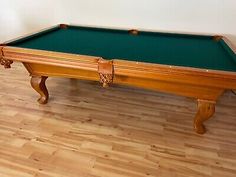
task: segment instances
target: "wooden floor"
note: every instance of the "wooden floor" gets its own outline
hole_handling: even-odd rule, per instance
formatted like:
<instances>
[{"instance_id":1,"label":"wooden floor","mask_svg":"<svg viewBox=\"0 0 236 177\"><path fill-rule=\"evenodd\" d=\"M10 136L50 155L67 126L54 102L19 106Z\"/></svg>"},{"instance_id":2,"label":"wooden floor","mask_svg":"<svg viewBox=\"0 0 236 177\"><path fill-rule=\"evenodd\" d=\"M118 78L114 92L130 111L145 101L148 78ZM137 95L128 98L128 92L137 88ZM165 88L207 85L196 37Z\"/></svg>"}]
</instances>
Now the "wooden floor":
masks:
<instances>
[{"instance_id":1,"label":"wooden floor","mask_svg":"<svg viewBox=\"0 0 236 177\"><path fill-rule=\"evenodd\" d=\"M196 109L195 102L190 99L141 89L116 86L104 89L96 82L57 78L48 78L47 85L51 96L48 105L39 105L36 101L38 95L30 86L28 74L21 64L14 64L12 69L8 70L0 69L0 177L141 177L145 176L170 177L236 177L236 96L228 91L218 102L215 116L206 123L208 131L204 136L193 133L192 124Z\"/></svg>"}]
</instances>

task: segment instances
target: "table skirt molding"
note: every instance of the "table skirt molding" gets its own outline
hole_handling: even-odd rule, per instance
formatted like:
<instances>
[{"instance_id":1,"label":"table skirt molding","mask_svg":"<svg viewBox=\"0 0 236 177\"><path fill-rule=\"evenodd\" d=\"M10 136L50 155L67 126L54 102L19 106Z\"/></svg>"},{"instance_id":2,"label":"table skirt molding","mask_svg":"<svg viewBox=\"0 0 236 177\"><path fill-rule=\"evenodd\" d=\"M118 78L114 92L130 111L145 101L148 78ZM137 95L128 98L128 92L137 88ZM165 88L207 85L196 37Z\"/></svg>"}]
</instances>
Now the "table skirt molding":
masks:
<instances>
[{"instance_id":1,"label":"table skirt molding","mask_svg":"<svg viewBox=\"0 0 236 177\"><path fill-rule=\"evenodd\" d=\"M98 66L101 62L99 61L105 61L112 64L113 75L136 77L140 78L151 79L168 80L172 82L178 82L178 79L181 78L180 83L192 84L196 83L196 79L199 79L198 85L213 87L220 87L224 84L224 88L231 89L236 89L236 73L227 71L220 71L188 67L175 66L159 64L153 64L141 62L134 62L123 60L118 59L106 60L101 57L63 53L46 51L31 49L26 49L14 47L4 46L0 46L1 51L0 56L1 64L8 68L5 63L12 64L12 61L17 61L25 63L40 64L78 69L98 72ZM223 82L227 80L232 82Z\"/></svg>"}]
</instances>

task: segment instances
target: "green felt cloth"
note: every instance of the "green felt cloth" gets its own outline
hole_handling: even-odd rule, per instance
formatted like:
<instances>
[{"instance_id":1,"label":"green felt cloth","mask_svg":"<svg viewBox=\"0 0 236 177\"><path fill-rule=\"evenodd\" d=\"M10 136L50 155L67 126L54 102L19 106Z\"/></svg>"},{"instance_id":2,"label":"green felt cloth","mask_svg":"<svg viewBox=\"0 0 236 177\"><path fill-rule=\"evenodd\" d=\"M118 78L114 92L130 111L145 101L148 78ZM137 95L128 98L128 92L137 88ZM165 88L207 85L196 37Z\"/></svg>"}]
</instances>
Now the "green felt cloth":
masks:
<instances>
[{"instance_id":1,"label":"green felt cloth","mask_svg":"<svg viewBox=\"0 0 236 177\"><path fill-rule=\"evenodd\" d=\"M14 46L26 48L37 49L70 53L87 55L98 56L108 59L119 59L143 62L192 67L212 69L218 70L236 71L236 56L230 48L225 44L223 40L218 41L214 41L211 36L184 35L163 33L140 32L138 35L132 35L124 30L112 30L95 28L77 27L72 27L72 26L65 29L59 29L59 28L30 37L25 39L10 43L11 46Z\"/></svg>"}]
</instances>

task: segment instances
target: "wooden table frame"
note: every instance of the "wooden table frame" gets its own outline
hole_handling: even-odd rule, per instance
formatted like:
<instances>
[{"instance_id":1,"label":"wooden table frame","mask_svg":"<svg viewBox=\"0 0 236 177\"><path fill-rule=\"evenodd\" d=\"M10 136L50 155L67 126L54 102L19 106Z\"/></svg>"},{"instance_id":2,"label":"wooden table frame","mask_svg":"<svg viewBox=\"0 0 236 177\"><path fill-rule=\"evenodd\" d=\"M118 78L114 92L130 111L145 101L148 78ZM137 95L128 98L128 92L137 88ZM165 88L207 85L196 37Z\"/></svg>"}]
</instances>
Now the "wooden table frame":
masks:
<instances>
[{"instance_id":1,"label":"wooden table frame","mask_svg":"<svg viewBox=\"0 0 236 177\"><path fill-rule=\"evenodd\" d=\"M197 99L197 112L194 121L194 128L197 133L205 133L205 129L203 122L212 117L215 111L215 104L220 95L227 89L236 89L236 72L216 71L217 70L200 69L188 67L182 67L158 64L154 64L114 59L110 60L105 60L100 57L80 55L64 53L30 49L7 46L7 43L0 45L0 62L6 68L10 68L10 65L15 61L22 62L30 74L31 76L31 86L41 95L38 101L41 105L47 103L49 95L45 84L47 77L55 76L100 81L103 85L105 87L112 83L128 85L154 90L170 93ZM235 53L235 48L225 37L221 37L232 49ZM67 27L63 25L58 25L62 28Z\"/></svg>"}]
</instances>

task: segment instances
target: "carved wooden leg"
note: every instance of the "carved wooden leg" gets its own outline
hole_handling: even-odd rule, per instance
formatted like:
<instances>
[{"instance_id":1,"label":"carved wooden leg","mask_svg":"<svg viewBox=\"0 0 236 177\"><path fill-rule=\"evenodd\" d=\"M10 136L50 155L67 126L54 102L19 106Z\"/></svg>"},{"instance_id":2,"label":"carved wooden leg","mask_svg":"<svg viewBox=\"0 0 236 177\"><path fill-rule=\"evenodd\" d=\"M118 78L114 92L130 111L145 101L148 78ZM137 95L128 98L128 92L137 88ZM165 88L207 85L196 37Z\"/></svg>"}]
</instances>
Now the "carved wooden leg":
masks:
<instances>
[{"instance_id":1,"label":"carved wooden leg","mask_svg":"<svg viewBox=\"0 0 236 177\"><path fill-rule=\"evenodd\" d=\"M38 100L39 103L42 104L46 104L48 100L49 96L48 91L46 87L45 82L47 78L46 76L32 76L31 79L31 85L34 89L36 91L40 94L40 98Z\"/></svg>"},{"instance_id":2,"label":"carved wooden leg","mask_svg":"<svg viewBox=\"0 0 236 177\"><path fill-rule=\"evenodd\" d=\"M205 129L204 124L203 126L203 122L207 120L211 117L212 117L215 111L215 101L200 100L196 100L198 101L197 108L198 108L196 116L194 120L194 128L196 132L200 134L204 134L206 130Z\"/></svg>"}]
</instances>

